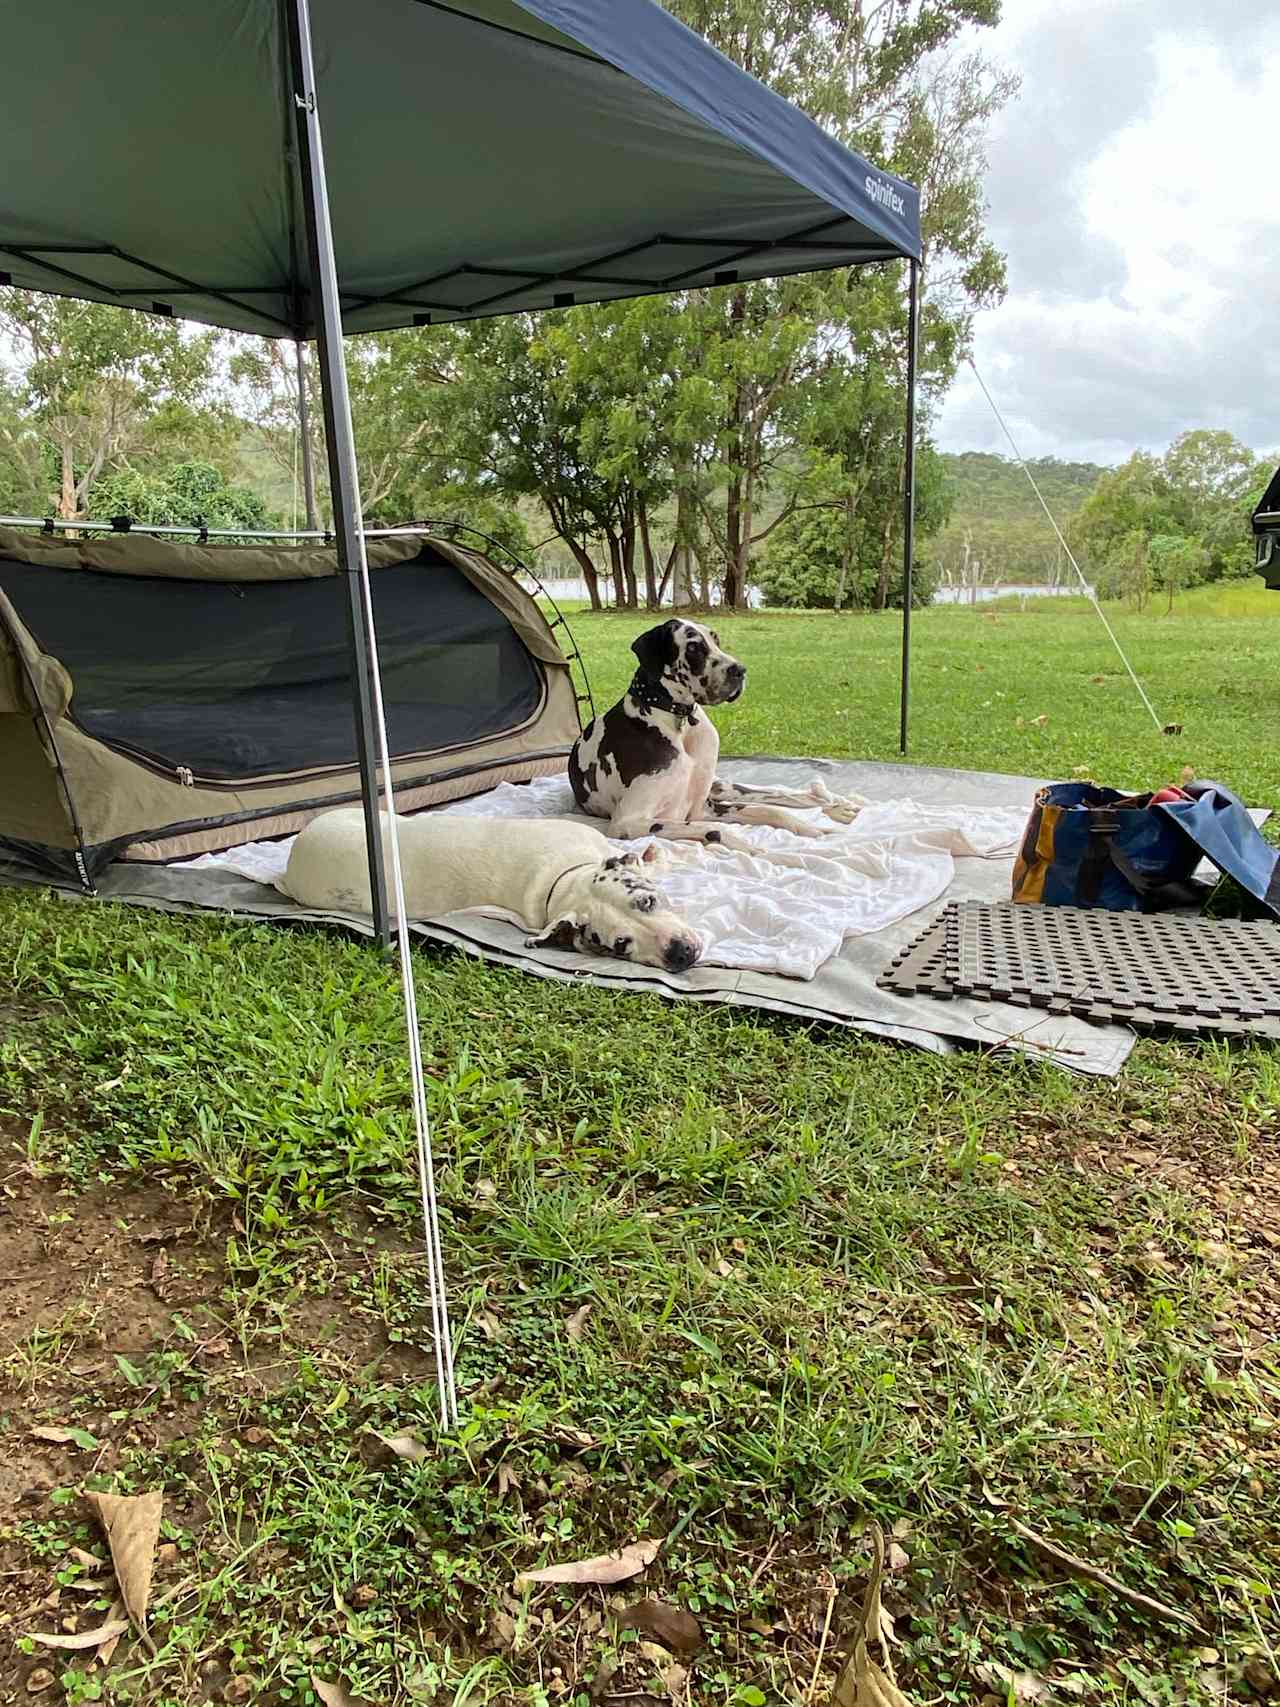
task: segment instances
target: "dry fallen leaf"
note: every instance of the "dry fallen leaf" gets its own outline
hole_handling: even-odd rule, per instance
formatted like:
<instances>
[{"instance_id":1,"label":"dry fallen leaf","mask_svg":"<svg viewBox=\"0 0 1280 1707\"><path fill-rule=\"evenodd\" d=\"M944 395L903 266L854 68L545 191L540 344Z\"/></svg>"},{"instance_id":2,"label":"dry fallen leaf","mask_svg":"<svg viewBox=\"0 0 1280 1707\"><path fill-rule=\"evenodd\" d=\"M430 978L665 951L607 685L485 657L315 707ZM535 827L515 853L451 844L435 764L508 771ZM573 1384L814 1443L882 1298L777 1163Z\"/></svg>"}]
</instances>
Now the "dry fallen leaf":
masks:
<instances>
[{"instance_id":1,"label":"dry fallen leaf","mask_svg":"<svg viewBox=\"0 0 1280 1707\"><path fill-rule=\"evenodd\" d=\"M47 1668L41 1667L35 1669L28 1675L25 1686L27 1693L34 1695L42 1692L52 1686L55 1681L54 1674Z\"/></svg>"},{"instance_id":2,"label":"dry fallen leaf","mask_svg":"<svg viewBox=\"0 0 1280 1707\"><path fill-rule=\"evenodd\" d=\"M120 1496L102 1493L89 1493L84 1497L97 1516L108 1542L113 1566L127 1614L139 1630L144 1631L163 1504L163 1494L154 1492L138 1496Z\"/></svg>"},{"instance_id":3,"label":"dry fallen leaf","mask_svg":"<svg viewBox=\"0 0 1280 1707\"><path fill-rule=\"evenodd\" d=\"M1050 1698L1052 1694L1052 1686L1045 1680L1025 1671L1015 1671L993 1660L975 1667L977 1678L1000 1694L1002 1700L1007 1701L1012 1691L1013 1702L1031 1707Z\"/></svg>"},{"instance_id":4,"label":"dry fallen leaf","mask_svg":"<svg viewBox=\"0 0 1280 1707\"><path fill-rule=\"evenodd\" d=\"M836 1683L833 1698L838 1707L910 1707L910 1703L894 1681L891 1658L885 1634L885 1615L879 1599L885 1564L885 1543L878 1526L872 1525L873 1562L852 1649ZM870 1656L869 1644L874 1641L880 1645L885 1661L884 1669Z\"/></svg>"},{"instance_id":5,"label":"dry fallen leaf","mask_svg":"<svg viewBox=\"0 0 1280 1707\"><path fill-rule=\"evenodd\" d=\"M572 1313L566 1322L566 1332L570 1341L580 1341L583 1336L586 1320L593 1307L589 1302Z\"/></svg>"},{"instance_id":6,"label":"dry fallen leaf","mask_svg":"<svg viewBox=\"0 0 1280 1707\"><path fill-rule=\"evenodd\" d=\"M516 1587L537 1583L580 1584L611 1584L627 1580L643 1571L656 1557L663 1543L658 1538L632 1544L614 1553L548 1567L535 1571L522 1573L516 1577Z\"/></svg>"},{"instance_id":7,"label":"dry fallen leaf","mask_svg":"<svg viewBox=\"0 0 1280 1707\"><path fill-rule=\"evenodd\" d=\"M896 1541L891 1540L887 1545L886 1554L886 1562L888 1571L894 1573L905 1570L910 1563L910 1556L904 1548Z\"/></svg>"},{"instance_id":8,"label":"dry fallen leaf","mask_svg":"<svg viewBox=\"0 0 1280 1707\"><path fill-rule=\"evenodd\" d=\"M521 1479L515 1470L505 1462L498 1464L496 1481L499 1500L504 1499L511 1490L521 1487Z\"/></svg>"},{"instance_id":9,"label":"dry fallen leaf","mask_svg":"<svg viewBox=\"0 0 1280 1707\"><path fill-rule=\"evenodd\" d=\"M496 1611L490 1615L489 1626L492 1644L500 1649L514 1649L517 1639L517 1626L514 1618L508 1612Z\"/></svg>"},{"instance_id":10,"label":"dry fallen leaf","mask_svg":"<svg viewBox=\"0 0 1280 1707\"><path fill-rule=\"evenodd\" d=\"M89 1630L72 1633L51 1633L29 1632L30 1639L44 1646L58 1649L77 1650L99 1647L115 1636L121 1635L129 1627L127 1619L118 1619Z\"/></svg>"},{"instance_id":11,"label":"dry fallen leaf","mask_svg":"<svg viewBox=\"0 0 1280 1707\"><path fill-rule=\"evenodd\" d=\"M55 1444L74 1444L83 1450L98 1450L99 1442L86 1430L77 1427L51 1426L36 1426L30 1431L33 1438Z\"/></svg>"},{"instance_id":12,"label":"dry fallen leaf","mask_svg":"<svg viewBox=\"0 0 1280 1707\"><path fill-rule=\"evenodd\" d=\"M102 1568L106 1565L107 1561L101 1557L75 1546L68 1548L68 1557L79 1563L86 1568L97 1570Z\"/></svg>"},{"instance_id":13,"label":"dry fallen leaf","mask_svg":"<svg viewBox=\"0 0 1280 1707\"><path fill-rule=\"evenodd\" d=\"M672 1653L684 1656L693 1655L701 1646L704 1639L702 1628L697 1619L685 1610L654 1599L645 1599L629 1607L619 1618L619 1627L637 1629L652 1637Z\"/></svg>"},{"instance_id":14,"label":"dry fallen leaf","mask_svg":"<svg viewBox=\"0 0 1280 1707\"><path fill-rule=\"evenodd\" d=\"M169 1262L167 1251L163 1245L157 1251L152 1263L150 1274L150 1284L156 1295L162 1302L166 1302L167 1281Z\"/></svg>"},{"instance_id":15,"label":"dry fallen leaf","mask_svg":"<svg viewBox=\"0 0 1280 1707\"><path fill-rule=\"evenodd\" d=\"M128 1628L127 1617L123 1601L117 1596L109 1611L107 1621L110 1625L121 1623L123 1628L103 1642L96 1657L99 1665L104 1668L111 1662L124 1630Z\"/></svg>"},{"instance_id":16,"label":"dry fallen leaf","mask_svg":"<svg viewBox=\"0 0 1280 1707\"><path fill-rule=\"evenodd\" d=\"M316 1675L311 1674L311 1685L320 1701L327 1707L360 1707L358 1700L350 1694L341 1682L327 1682Z\"/></svg>"},{"instance_id":17,"label":"dry fallen leaf","mask_svg":"<svg viewBox=\"0 0 1280 1707\"><path fill-rule=\"evenodd\" d=\"M661 1669L660 1675L669 1697L674 1707L678 1707L687 1700L688 1690L688 1669L678 1664L670 1663Z\"/></svg>"},{"instance_id":18,"label":"dry fallen leaf","mask_svg":"<svg viewBox=\"0 0 1280 1707\"><path fill-rule=\"evenodd\" d=\"M375 1430L375 1437L392 1452L395 1457L415 1462L420 1462L430 1457L430 1449L420 1441L409 1430L395 1436L387 1436Z\"/></svg>"},{"instance_id":19,"label":"dry fallen leaf","mask_svg":"<svg viewBox=\"0 0 1280 1707\"><path fill-rule=\"evenodd\" d=\"M597 1438L585 1431L561 1425L553 1425L549 1430L550 1435L561 1444L580 1450L591 1449L599 1444Z\"/></svg>"}]
</instances>

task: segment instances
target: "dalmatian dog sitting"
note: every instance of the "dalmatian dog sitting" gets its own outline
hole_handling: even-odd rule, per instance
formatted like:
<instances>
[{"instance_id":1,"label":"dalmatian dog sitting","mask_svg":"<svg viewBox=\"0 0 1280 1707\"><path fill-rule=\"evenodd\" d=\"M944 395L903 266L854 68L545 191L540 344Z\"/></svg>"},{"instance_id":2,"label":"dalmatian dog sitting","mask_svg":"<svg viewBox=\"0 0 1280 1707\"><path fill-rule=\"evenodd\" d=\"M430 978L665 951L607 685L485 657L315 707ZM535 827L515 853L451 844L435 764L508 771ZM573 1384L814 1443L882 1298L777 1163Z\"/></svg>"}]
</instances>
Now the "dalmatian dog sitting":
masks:
<instances>
[{"instance_id":1,"label":"dalmatian dog sitting","mask_svg":"<svg viewBox=\"0 0 1280 1707\"><path fill-rule=\"evenodd\" d=\"M622 700L587 725L569 756L569 777L576 802L583 813L609 820L608 835L621 840L655 835L668 839L718 843L748 854L759 851L722 833L723 822L772 826L810 837L825 835L855 818L863 800L832 795L819 779L805 790L745 786L716 779L720 735L702 708L736 701L745 689L746 668L721 647L717 634L702 624L674 618L641 634L631 646L639 666ZM796 816L796 811L820 807L831 823L823 827Z\"/></svg>"},{"instance_id":2,"label":"dalmatian dog sitting","mask_svg":"<svg viewBox=\"0 0 1280 1707\"><path fill-rule=\"evenodd\" d=\"M649 877L660 852L651 842L642 853L616 853L602 833L576 820L484 818L452 813L397 817L402 877L408 916L430 919L471 908L511 914L532 933L525 946L607 955L680 973L693 966L706 951L702 939L672 908ZM307 907L326 912L372 912L363 809L340 808L317 816L296 837L279 890ZM389 865L383 813L384 863Z\"/></svg>"}]
</instances>

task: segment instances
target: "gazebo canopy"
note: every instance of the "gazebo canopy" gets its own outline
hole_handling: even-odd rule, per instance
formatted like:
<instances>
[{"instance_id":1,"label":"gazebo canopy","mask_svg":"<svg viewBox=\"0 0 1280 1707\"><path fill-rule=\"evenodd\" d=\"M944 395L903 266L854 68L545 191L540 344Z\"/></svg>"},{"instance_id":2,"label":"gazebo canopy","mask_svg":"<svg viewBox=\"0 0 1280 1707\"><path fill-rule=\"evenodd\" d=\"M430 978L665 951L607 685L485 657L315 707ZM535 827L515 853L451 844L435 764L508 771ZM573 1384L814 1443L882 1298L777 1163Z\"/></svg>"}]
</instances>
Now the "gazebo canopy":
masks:
<instances>
[{"instance_id":1,"label":"gazebo canopy","mask_svg":"<svg viewBox=\"0 0 1280 1707\"><path fill-rule=\"evenodd\" d=\"M345 332L356 332L584 302L919 255L919 193L841 145L649 0L312 0L311 28L323 120L325 161ZM150 309L266 336L313 336L316 324L296 137L287 12L278 0L132 0L127 8L55 0L13 10L4 32L13 75L0 114L0 283Z\"/></svg>"},{"instance_id":2,"label":"gazebo canopy","mask_svg":"<svg viewBox=\"0 0 1280 1707\"><path fill-rule=\"evenodd\" d=\"M338 561L346 582L354 710L375 930L388 943L391 931L379 812L379 767L388 806L394 793L341 334L624 297L897 258L911 261L904 554L910 575L914 372L920 250L918 193L843 147L648 0L132 0L126 5L50 0L8 10L4 36L12 72L0 116L0 283L167 313L263 335L317 338ZM456 1421L457 1405L412 963L394 815L386 839L399 943L442 1422Z\"/></svg>"}]
</instances>

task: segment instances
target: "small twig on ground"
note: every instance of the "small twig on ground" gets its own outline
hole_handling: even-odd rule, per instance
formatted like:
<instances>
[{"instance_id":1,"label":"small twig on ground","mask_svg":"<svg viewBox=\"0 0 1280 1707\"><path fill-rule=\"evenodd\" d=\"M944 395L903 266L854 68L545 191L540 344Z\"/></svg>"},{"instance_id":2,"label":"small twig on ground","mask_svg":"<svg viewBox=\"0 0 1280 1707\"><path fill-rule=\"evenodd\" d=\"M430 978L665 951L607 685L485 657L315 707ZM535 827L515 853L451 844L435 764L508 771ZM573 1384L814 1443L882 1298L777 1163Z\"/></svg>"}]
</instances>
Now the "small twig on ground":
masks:
<instances>
[{"instance_id":1,"label":"small twig on ground","mask_svg":"<svg viewBox=\"0 0 1280 1707\"><path fill-rule=\"evenodd\" d=\"M1103 1569L1068 1552L1010 1515L1009 1522L1019 1536L1071 1572L1108 1588L1133 1604L1161 1617L1202 1633L1202 1628L1193 1617L1129 1587Z\"/></svg>"},{"instance_id":2,"label":"small twig on ground","mask_svg":"<svg viewBox=\"0 0 1280 1707\"><path fill-rule=\"evenodd\" d=\"M779 1538L775 1537L768 1549L764 1558L757 1567L749 1581L748 1592L754 1589L776 1553L779 1545Z\"/></svg>"},{"instance_id":3,"label":"small twig on ground","mask_svg":"<svg viewBox=\"0 0 1280 1707\"><path fill-rule=\"evenodd\" d=\"M817 1687L830 1631L834 1607L838 1596L838 1589L835 1579L831 1577L825 1616L817 1654L805 1699L806 1704L812 1700Z\"/></svg>"}]
</instances>

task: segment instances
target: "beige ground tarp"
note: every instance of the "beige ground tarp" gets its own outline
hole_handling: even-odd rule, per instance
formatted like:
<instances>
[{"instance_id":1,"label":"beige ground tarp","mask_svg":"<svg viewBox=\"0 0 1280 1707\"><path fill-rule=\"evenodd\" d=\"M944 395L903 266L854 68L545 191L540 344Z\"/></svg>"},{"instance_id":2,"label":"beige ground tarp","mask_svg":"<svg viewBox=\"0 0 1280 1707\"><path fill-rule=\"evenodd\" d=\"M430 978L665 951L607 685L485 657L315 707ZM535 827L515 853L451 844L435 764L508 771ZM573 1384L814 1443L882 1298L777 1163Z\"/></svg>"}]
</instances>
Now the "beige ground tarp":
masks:
<instances>
[{"instance_id":1,"label":"beige ground tarp","mask_svg":"<svg viewBox=\"0 0 1280 1707\"><path fill-rule=\"evenodd\" d=\"M591 984L613 990L762 1010L810 1023L854 1029L941 1053L967 1046L1049 1061L1084 1075L1118 1074L1134 1043L1127 1028L958 998L904 997L879 989L875 981L894 955L925 928L943 902L875 935L853 938L808 981L701 965L683 974L526 946L524 930L468 913L411 925L416 935L543 978ZM909 798L927 806L969 805L1028 810L1039 782L1032 778L911 766L804 759L725 760L719 773L737 781L796 787L820 775L835 792L859 793L876 800ZM324 924L370 936L370 922L358 916L307 912L268 887L225 871L115 865L102 875L102 898L167 911L214 911L271 923ZM948 899L1004 899L1009 893L1011 860L961 860ZM35 881L33 874L12 865L0 869L0 880Z\"/></svg>"}]
</instances>

